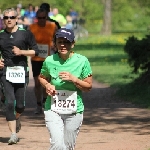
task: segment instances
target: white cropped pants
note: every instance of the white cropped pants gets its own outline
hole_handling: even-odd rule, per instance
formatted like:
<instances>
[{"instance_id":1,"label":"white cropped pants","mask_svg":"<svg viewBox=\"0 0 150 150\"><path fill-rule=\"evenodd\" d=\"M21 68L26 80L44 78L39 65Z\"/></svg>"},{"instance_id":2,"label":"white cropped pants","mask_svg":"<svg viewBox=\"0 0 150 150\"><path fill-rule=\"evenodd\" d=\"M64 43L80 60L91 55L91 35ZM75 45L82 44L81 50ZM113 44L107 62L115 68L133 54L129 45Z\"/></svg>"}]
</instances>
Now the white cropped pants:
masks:
<instances>
[{"instance_id":1,"label":"white cropped pants","mask_svg":"<svg viewBox=\"0 0 150 150\"><path fill-rule=\"evenodd\" d=\"M79 132L79 130L83 120L83 114L77 113L78 114L61 115L54 112L50 110L46 111L44 111L45 116L45 120L46 126L47 127L50 134L50 142L51 146L49 150L74 150L75 145L77 136Z\"/></svg>"}]
</instances>

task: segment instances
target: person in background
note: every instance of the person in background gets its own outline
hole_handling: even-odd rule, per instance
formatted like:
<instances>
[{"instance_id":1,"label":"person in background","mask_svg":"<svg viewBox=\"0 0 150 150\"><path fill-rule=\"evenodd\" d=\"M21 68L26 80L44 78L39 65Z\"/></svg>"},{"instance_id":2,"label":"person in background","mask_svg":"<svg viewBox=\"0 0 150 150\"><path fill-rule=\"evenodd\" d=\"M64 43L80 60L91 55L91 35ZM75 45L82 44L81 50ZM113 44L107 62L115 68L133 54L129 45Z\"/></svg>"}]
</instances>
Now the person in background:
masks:
<instances>
[{"instance_id":1,"label":"person in background","mask_svg":"<svg viewBox=\"0 0 150 150\"><path fill-rule=\"evenodd\" d=\"M0 30L4 29L5 27L4 23L2 18L0 18Z\"/></svg>"},{"instance_id":2,"label":"person in background","mask_svg":"<svg viewBox=\"0 0 150 150\"><path fill-rule=\"evenodd\" d=\"M30 4L29 3L28 8L24 13L24 15L29 21L31 25L33 23L35 18L36 18L36 11L35 13L34 8L32 4Z\"/></svg>"},{"instance_id":3,"label":"person in background","mask_svg":"<svg viewBox=\"0 0 150 150\"><path fill-rule=\"evenodd\" d=\"M1 11L1 8L0 10L0 30L4 29L5 27L3 20L3 15Z\"/></svg>"},{"instance_id":4,"label":"person in background","mask_svg":"<svg viewBox=\"0 0 150 150\"><path fill-rule=\"evenodd\" d=\"M42 3L40 6L40 8L45 9L48 13L49 15L50 9L50 5L47 3ZM54 22L56 25L59 30L61 27L59 23L55 20L50 17L49 16L48 14L47 20L51 22Z\"/></svg>"},{"instance_id":5,"label":"person in background","mask_svg":"<svg viewBox=\"0 0 150 150\"><path fill-rule=\"evenodd\" d=\"M53 16L51 16L51 19L53 19L57 21L58 22L60 22L58 23L62 26L60 27L65 27L65 26L67 22L65 18L62 14L59 14L58 9L59 8L54 8L53 11Z\"/></svg>"},{"instance_id":6,"label":"person in background","mask_svg":"<svg viewBox=\"0 0 150 150\"><path fill-rule=\"evenodd\" d=\"M74 28L73 29L72 17L68 15L66 17L67 22L66 27L68 29L69 29L73 30Z\"/></svg>"},{"instance_id":7,"label":"person in background","mask_svg":"<svg viewBox=\"0 0 150 150\"><path fill-rule=\"evenodd\" d=\"M3 19L3 15L1 9L0 10L0 18Z\"/></svg>"},{"instance_id":8,"label":"person in background","mask_svg":"<svg viewBox=\"0 0 150 150\"><path fill-rule=\"evenodd\" d=\"M70 8L70 10L69 14L72 18L72 23L75 30L77 28L78 18L78 13L74 10L72 9L74 8Z\"/></svg>"},{"instance_id":9,"label":"person in background","mask_svg":"<svg viewBox=\"0 0 150 150\"><path fill-rule=\"evenodd\" d=\"M18 3L16 10L18 14L17 18L18 16L17 26L21 28L27 29L30 24L30 22L28 18L24 16L21 15L21 8L19 4Z\"/></svg>"},{"instance_id":10,"label":"person in background","mask_svg":"<svg viewBox=\"0 0 150 150\"><path fill-rule=\"evenodd\" d=\"M18 16L17 26L21 28L23 28L23 19L21 15L21 7L22 5L17 4L17 8L16 9L18 15L17 18Z\"/></svg>"},{"instance_id":11,"label":"person in background","mask_svg":"<svg viewBox=\"0 0 150 150\"><path fill-rule=\"evenodd\" d=\"M55 45L59 51L55 54L47 57L43 63L42 69L40 74L38 78L41 84L45 89L48 95L45 104L45 111L44 109L46 127L47 127L50 134L50 141L51 145L50 150L74 150L78 133L83 120L84 105L82 95L82 91L89 91L92 87L92 72L89 61L85 56L75 53L72 49L75 44L74 38L75 38L73 31L65 28L62 28L56 31L55 38Z\"/></svg>"},{"instance_id":12,"label":"person in background","mask_svg":"<svg viewBox=\"0 0 150 150\"><path fill-rule=\"evenodd\" d=\"M38 55L38 47L36 43L35 39L32 33L23 29L18 27L17 24L18 19L17 16L18 16L17 11L13 8L9 8L5 10L4 9L3 16L4 23L6 27L6 28L0 32L0 50L1 54L0 63L0 75L1 81L3 85L4 93L6 100L6 119L8 122L8 126L11 133L11 134L10 138L8 142L9 145L16 144L18 141L18 137L16 133L21 129L20 117L23 112L24 112L25 106L25 101L26 91L27 85L29 81L29 76L28 67L27 56L31 56L32 57L36 55ZM14 103L16 99L16 104L14 108Z\"/></svg>"},{"instance_id":13,"label":"person in background","mask_svg":"<svg viewBox=\"0 0 150 150\"><path fill-rule=\"evenodd\" d=\"M50 10L48 14L49 17L53 16L53 11L51 7Z\"/></svg>"},{"instance_id":14,"label":"person in background","mask_svg":"<svg viewBox=\"0 0 150 150\"><path fill-rule=\"evenodd\" d=\"M39 6L35 6L34 10L36 14L39 8Z\"/></svg>"},{"instance_id":15,"label":"person in background","mask_svg":"<svg viewBox=\"0 0 150 150\"><path fill-rule=\"evenodd\" d=\"M39 114L42 113L42 102L45 102L47 94L46 95L45 91L41 85L38 79L38 77L40 73L43 63L43 62L47 56L53 54L51 50L51 49L55 49L52 47L54 47L53 42L53 38L57 29L57 27L55 23L53 22L47 21L48 13L45 9L41 9L41 8L36 12L37 23L31 24L29 27L29 29L34 35L39 48L39 55L31 58L32 69L35 85L34 89L35 91L36 101L37 105L36 107L35 114Z\"/></svg>"}]
</instances>

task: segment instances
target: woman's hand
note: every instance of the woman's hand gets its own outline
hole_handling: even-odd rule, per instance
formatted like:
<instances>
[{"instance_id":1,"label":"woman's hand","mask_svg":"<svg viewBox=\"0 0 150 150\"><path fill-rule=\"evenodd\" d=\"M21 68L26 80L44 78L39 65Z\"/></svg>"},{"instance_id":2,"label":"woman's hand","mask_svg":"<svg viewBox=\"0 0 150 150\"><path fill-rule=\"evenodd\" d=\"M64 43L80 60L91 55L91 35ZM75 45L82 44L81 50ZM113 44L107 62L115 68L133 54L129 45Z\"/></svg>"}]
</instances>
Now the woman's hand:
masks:
<instances>
[{"instance_id":1,"label":"woman's hand","mask_svg":"<svg viewBox=\"0 0 150 150\"><path fill-rule=\"evenodd\" d=\"M51 83L47 83L45 86L46 92L49 96L54 96L56 93L55 86L50 84Z\"/></svg>"},{"instance_id":2,"label":"woman's hand","mask_svg":"<svg viewBox=\"0 0 150 150\"><path fill-rule=\"evenodd\" d=\"M75 83L76 82L78 78L74 76L68 72L61 72L60 71L59 76L62 80L70 81Z\"/></svg>"},{"instance_id":3,"label":"woman's hand","mask_svg":"<svg viewBox=\"0 0 150 150\"><path fill-rule=\"evenodd\" d=\"M73 82L76 86L78 88L83 91L89 91L92 87L92 75L90 75L86 78L82 79L84 80L79 79L68 72L61 72L60 71L59 76L62 80L69 81Z\"/></svg>"}]
</instances>

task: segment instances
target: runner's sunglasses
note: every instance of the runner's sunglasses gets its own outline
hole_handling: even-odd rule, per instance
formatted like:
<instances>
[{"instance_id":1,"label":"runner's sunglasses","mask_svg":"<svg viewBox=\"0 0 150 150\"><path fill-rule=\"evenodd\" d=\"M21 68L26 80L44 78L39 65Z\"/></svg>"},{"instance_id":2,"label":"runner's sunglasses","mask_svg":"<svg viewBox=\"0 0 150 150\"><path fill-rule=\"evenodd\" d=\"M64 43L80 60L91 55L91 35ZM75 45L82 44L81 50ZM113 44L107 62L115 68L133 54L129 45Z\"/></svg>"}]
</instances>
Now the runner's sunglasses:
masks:
<instances>
[{"instance_id":1,"label":"runner's sunglasses","mask_svg":"<svg viewBox=\"0 0 150 150\"><path fill-rule=\"evenodd\" d=\"M9 19L15 19L17 17L15 16L5 16L2 18L6 20Z\"/></svg>"}]
</instances>

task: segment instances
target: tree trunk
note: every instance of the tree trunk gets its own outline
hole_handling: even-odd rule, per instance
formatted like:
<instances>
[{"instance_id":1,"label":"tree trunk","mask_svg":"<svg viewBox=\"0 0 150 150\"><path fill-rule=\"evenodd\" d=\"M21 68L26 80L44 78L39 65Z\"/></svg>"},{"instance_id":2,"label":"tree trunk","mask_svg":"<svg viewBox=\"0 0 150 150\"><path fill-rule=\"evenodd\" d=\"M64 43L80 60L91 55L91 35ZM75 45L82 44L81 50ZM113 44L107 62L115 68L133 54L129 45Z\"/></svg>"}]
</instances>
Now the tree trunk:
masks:
<instances>
[{"instance_id":1,"label":"tree trunk","mask_svg":"<svg viewBox=\"0 0 150 150\"><path fill-rule=\"evenodd\" d=\"M111 6L112 0L105 0L104 3L104 12L103 19L103 23L101 31L101 34L106 35L110 35L111 33Z\"/></svg>"}]
</instances>

